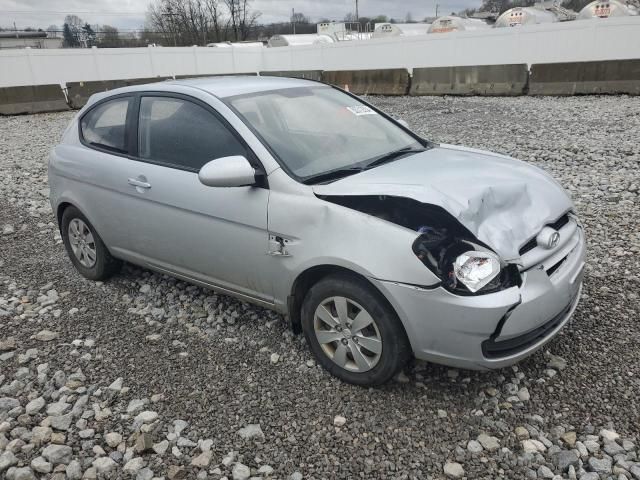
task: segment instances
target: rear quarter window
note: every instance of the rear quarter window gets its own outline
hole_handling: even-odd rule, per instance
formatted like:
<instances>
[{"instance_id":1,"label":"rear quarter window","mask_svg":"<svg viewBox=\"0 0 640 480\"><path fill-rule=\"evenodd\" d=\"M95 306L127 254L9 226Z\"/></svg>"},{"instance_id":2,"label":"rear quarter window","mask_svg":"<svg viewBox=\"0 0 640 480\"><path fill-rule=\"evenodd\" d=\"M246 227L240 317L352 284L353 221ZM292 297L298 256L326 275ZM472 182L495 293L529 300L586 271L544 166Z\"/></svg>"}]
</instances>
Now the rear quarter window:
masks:
<instances>
[{"instance_id":1,"label":"rear quarter window","mask_svg":"<svg viewBox=\"0 0 640 480\"><path fill-rule=\"evenodd\" d=\"M91 146L103 148L117 152L123 153L127 153L127 139L126 122L128 110L131 102L131 98L128 97L124 98L119 98L101 103L87 112L82 118L80 124L80 128L82 139Z\"/></svg>"}]
</instances>

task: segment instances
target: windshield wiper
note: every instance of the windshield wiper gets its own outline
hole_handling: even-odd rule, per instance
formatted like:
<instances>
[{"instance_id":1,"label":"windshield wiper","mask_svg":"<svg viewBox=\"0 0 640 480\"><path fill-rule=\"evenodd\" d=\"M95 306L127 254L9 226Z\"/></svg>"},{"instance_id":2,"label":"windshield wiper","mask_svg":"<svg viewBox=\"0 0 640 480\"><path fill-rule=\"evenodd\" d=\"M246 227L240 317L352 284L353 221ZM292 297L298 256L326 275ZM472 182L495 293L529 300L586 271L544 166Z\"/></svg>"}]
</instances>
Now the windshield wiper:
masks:
<instances>
[{"instance_id":1,"label":"windshield wiper","mask_svg":"<svg viewBox=\"0 0 640 480\"><path fill-rule=\"evenodd\" d=\"M364 166L364 169L367 170L388 162L392 161L401 157L405 155L423 152L427 150L423 148L406 147L401 149L395 150L376 158Z\"/></svg>"},{"instance_id":2,"label":"windshield wiper","mask_svg":"<svg viewBox=\"0 0 640 480\"><path fill-rule=\"evenodd\" d=\"M427 151L423 148L406 147L388 153L381 156L377 157L363 166L354 166L342 168L322 173L307 178L302 182L308 185L315 184L338 179L361 172L396 159L409 154L417 153Z\"/></svg>"},{"instance_id":3,"label":"windshield wiper","mask_svg":"<svg viewBox=\"0 0 640 480\"><path fill-rule=\"evenodd\" d=\"M307 185L311 185L328 181L332 180L336 180L363 171L363 167L346 167L314 175L303 180L303 183Z\"/></svg>"}]
</instances>

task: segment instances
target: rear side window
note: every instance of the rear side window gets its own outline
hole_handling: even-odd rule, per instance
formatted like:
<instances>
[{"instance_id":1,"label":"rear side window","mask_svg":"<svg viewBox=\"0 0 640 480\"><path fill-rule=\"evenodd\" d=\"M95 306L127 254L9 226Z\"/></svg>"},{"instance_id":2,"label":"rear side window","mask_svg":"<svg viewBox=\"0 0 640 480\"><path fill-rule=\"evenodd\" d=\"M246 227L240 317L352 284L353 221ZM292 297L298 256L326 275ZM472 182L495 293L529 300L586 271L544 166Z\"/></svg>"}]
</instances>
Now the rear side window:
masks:
<instances>
[{"instance_id":1,"label":"rear side window","mask_svg":"<svg viewBox=\"0 0 640 480\"><path fill-rule=\"evenodd\" d=\"M247 150L221 120L206 109L192 102L180 99L167 97L142 97L140 107L139 130L139 158L173 165L197 171L205 164L214 159L229 156L240 155L247 156Z\"/></svg>"},{"instance_id":2,"label":"rear side window","mask_svg":"<svg viewBox=\"0 0 640 480\"><path fill-rule=\"evenodd\" d=\"M81 118L81 132L83 140L93 146L99 147L122 153L127 153L127 143L126 122L127 114L130 102L130 98L120 98L102 103L91 110Z\"/></svg>"}]
</instances>

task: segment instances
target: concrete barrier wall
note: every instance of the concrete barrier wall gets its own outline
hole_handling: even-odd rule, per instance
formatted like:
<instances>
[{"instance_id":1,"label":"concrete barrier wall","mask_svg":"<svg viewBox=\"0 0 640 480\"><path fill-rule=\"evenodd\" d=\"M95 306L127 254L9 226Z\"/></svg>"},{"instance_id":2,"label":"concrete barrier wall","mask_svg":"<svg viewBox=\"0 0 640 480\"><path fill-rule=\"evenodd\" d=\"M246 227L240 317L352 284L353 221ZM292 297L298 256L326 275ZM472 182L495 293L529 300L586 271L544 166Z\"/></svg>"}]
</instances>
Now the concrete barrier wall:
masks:
<instances>
[{"instance_id":1,"label":"concrete barrier wall","mask_svg":"<svg viewBox=\"0 0 640 480\"><path fill-rule=\"evenodd\" d=\"M82 108L86 103L91 95L119 88L133 85L137 85L156 82L165 80L165 78L141 78L137 79L112 80L104 81L76 82L69 82L66 84L67 88L67 94L68 102L70 107L76 109Z\"/></svg>"},{"instance_id":2,"label":"concrete barrier wall","mask_svg":"<svg viewBox=\"0 0 640 480\"><path fill-rule=\"evenodd\" d=\"M322 81L322 71L318 70L309 70L305 71L299 70L301 71L270 71L260 72L260 76L269 76L286 77L307 79L317 81Z\"/></svg>"},{"instance_id":3,"label":"concrete barrier wall","mask_svg":"<svg viewBox=\"0 0 640 480\"><path fill-rule=\"evenodd\" d=\"M410 95L414 96L429 95L481 95L514 96L526 94L528 79L528 69L526 64L509 65L472 66L452 67L419 68L413 70L413 76L411 80Z\"/></svg>"},{"instance_id":4,"label":"concrete barrier wall","mask_svg":"<svg viewBox=\"0 0 640 480\"><path fill-rule=\"evenodd\" d=\"M212 74L190 75L177 75L174 77L169 77L172 78L178 79L201 78L221 76L257 76L257 72L244 72L240 73L220 74Z\"/></svg>"},{"instance_id":5,"label":"concrete barrier wall","mask_svg":"<svg viewBox=\"0 0 640 480\"><path fill-rule=\"evenodd\" d=\"M409 72L405 69L389 69L387 70L356 70L334 71L326 71L322 73L322 80L327 83L347 89L353 93L361 95L406 95L409 90L410 81Z\"/></svg>"},{"instance_id":6,"label":"concrete barrier wall","mask_svg":"<svg viewBox=\"0 0 640 480\"><path fill-rule=\"evenodd\" d=\"M60 85L40 85L36 86L27 86L0 88L0 115L6 115L27 114L68 110L69 108L63 91Z\"/></svg>"},{"instance_id":7,"label":"concrete barrier wall","mask_svg":"<svg viewBox=\"0 0 640 480\"><path fill-rule=\"evenodd\" d=\"M88 82L69 82L66 84L67 88L67 93L69 104L71 108L78 109L84 106L90 96L96 93L103 92L117 87L106 85L111 82L97 81L92 81Z\"/></svg>"},{"instance_id":8,"label":"concrete barrier wall","mask_svg":"<svg viewBox=\"0 0 640 480\"><path fill-rule=\"evenodd\" d=\"M324 71L283 71L265 72L264 75L285 76L323 81L344 88L356 94L381 95L475 95L510 96L527 94L536 95L613 94L640 95L640 59L594 62L585 62L534 64L529 74L526 64L421 68L414 69L412 78L407 69ZM82 108L92 94L126 86L164 81L166 77L143 78L81 82L67 82L65 91L60 85L43 85L0 88L0 115L47 112Z\"/></svg>"},{"instance_id":9,"label":"concrete barrier wall","mask_svg":"<svg viewBox=\"0 0 640 480\"><path fill-rule=\"evenodd\" d=\"M640 59L633 60L618 60L595 62L582 62L547 64L534 64L531 69L529 93L533 95L565 95L588 94L623 94L640 95Z\"/></svg>"}]
</instances>

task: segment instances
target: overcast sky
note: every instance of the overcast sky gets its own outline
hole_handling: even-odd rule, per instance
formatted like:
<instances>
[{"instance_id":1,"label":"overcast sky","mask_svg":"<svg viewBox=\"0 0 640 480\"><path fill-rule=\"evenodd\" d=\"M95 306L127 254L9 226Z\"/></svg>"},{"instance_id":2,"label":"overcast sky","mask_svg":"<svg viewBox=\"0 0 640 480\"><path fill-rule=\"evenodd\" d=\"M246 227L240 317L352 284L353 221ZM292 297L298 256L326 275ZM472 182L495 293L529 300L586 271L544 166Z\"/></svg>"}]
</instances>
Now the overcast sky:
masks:
<instances>
[{"instance_id":1,"label":"overcast sky","mask_svg":"<svg viewBox=\"0 0 640 480\"><path fill-rule=\"evenodd\" d=\"M147 7L151 0L0 0L0 27L12 27L14 20L18 28L30 27L45 28L52 24L61 25L66 14L75 14L92 24L107 24L121 28L139 28L143 26ZM286 21L290 18L292 8L310 17L314 21L324 18L339 20L343 18L346 14L355 10L355 0L252 0L253 8L263 13L260 19L262 23ZM481 0L359 0L360 16L374 16L380 14L402 19L410 12L415 20L434 15L436 2L439 3L439 14L480 6Z\"/></svg>"}]
</instances>

